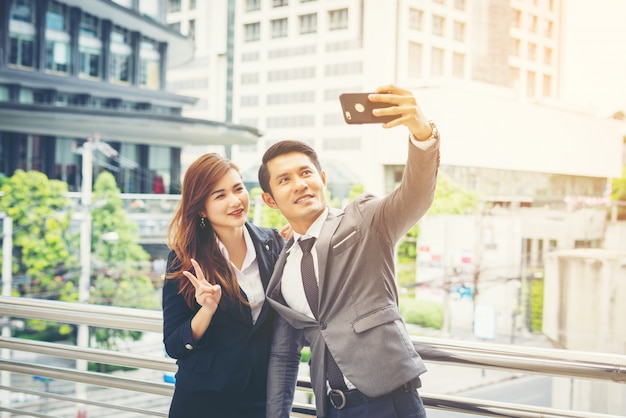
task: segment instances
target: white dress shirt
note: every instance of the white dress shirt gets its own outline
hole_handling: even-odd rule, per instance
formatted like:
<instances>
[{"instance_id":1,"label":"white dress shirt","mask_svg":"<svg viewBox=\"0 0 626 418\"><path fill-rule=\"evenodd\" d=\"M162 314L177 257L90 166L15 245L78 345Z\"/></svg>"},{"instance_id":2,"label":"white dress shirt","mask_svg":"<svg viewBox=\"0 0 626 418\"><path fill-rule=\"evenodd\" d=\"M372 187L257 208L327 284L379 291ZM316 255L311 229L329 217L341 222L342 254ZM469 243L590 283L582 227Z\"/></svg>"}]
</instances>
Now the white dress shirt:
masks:
<instances>
[{"instance_id":1,"label":"white dress shirt","mask_svg":"<svg viewBox=\"0 0 626 418\"><path fill-rule=\"evenodd\" d=\"M221 241L217 237L216 239L220 249L225 258L230 262L236 275L237 280L240 287L245 293L247 297L250 306L253 323L257 320L265 300L265 292L263 287L256 257L256 252L248 230L244 226L244 237L246 245L246 254L240 271L230 260L228 251Z\"/></svg>"}]
</instances>

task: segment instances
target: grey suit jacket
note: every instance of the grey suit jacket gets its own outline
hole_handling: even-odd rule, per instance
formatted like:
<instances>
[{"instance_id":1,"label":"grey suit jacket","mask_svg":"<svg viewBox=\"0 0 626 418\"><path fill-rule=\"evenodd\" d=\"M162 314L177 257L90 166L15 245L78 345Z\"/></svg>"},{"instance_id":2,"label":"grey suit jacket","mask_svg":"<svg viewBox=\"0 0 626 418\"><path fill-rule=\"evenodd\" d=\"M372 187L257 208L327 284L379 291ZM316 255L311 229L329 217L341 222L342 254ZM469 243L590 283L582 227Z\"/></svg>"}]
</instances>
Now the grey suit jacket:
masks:
<instances>
[{"instance_id":1,"label":"grey suit jacket","mask_svg":"<svg viewBox=\"0 0 626 418\"><path fill-rule=\"evenodd\" d=\"M316 399L317 414L321 417L326 415L326 384L324 359L325 345L329 349L345 376L364 394L374 397L388 393L423 373L426 369L419 355L415 350L399 312L394 267L395 244L427 211L433 199L439 162L439 142L425 152L409 143L409 154L402 183L394 192L382 199L369 195L359 196L342 211L331 209L316 243L319 272L319 322L293 310L286 305L281 293L281 281L290 241L284 248L277 262L267 290L268 302L281 315L276 324L268 372L267 418L288 417L291 409L302 345L309 344L311 348L311 380Z\"/></svg>"}]
</instances>

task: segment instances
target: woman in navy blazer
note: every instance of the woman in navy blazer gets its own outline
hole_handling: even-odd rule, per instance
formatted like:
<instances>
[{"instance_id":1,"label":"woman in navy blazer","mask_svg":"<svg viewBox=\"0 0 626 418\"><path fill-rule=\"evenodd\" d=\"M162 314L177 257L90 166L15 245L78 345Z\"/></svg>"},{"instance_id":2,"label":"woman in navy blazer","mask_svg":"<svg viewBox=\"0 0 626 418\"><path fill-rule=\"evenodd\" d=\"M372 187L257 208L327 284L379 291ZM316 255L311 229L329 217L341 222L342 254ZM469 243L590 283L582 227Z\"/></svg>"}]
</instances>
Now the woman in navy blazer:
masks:
<instances>
[{"instance_id":1,"label":"woman in navy blazer","mask_svg":"<svg viewBox=\"0 0 626 418\"><path fill-rule=\"evenodd\" d=\"M166 279L163 288L163 334L165 349L170 357L177 359L176 385L169 412L169 418L265 418L265 388L274 314L265 300L265 291L275 263L285 242L276 229L257 227L247 222L249 196L238 169L232 162L215 154L205 154L192 163L185 174L181 199L168 230L168 245L171 251L168 257Z\"/></svg>"}]
</instances>

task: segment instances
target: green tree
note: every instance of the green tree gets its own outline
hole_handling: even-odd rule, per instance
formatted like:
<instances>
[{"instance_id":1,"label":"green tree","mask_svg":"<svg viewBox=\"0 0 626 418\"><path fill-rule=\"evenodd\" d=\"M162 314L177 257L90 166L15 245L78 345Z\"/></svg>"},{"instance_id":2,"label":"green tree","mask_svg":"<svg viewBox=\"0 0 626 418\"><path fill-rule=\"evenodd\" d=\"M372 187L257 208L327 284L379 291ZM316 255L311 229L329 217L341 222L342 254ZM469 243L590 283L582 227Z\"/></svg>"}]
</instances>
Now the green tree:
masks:
<instances>
[{"instance_id":1,"label":"green tree","mask_svg":"<svg viewBox=\"0 0 626 418\"><path fill-rule=\"evenodd\" d=\"M626 202L626 165L623 168L623 174L621 178L616 178L612 179L611 184L611 199L615 201ZM618 209L618 219L622 220L626 218L626 207L620 206Z\"/></svg>"},{"instance_id":2,"label":"green tree","mask_svg":"<svg viewBox=\"0 0 626 418\"><path fill-rule=\"evenodd\" d=\"M103 171L98 175L94 184L93 197L94 207L92 211L92 238L91 245L93 270L90 295L90 303L104 305L145 309L156 309L160 307L155 288L149 274L149 255L138 242L137 225L127 218L114 176L109 172ZM127 331L104 328L95 328L93 334L96 342L99 346L111 349L116 348L117 341L127 339L138 340L143 333L136 331Z\"/></svg>"},{"instance_id":3,"label":"green tree","mask_svg":"<svg viewBox=\"0 0 626 418\"><path fill-rule=\"evenodd\" d=\"M77 298L77 282L78 260L72 253L70 243L76 242L76 234L70 230L70 221L73 211L72 201L67 197L67 184L57 180L50 180L42 172L17 170L11 177L3 179L0 189L3 194L0 204L0 211L5 212L13 221L13 275L23 296L74 302ZM27 320L25 330L16 332L24 337L51 340L66 338L71 334L72 328L68 325L60 325L41 320Z\"/></svg>"}]
</instances>

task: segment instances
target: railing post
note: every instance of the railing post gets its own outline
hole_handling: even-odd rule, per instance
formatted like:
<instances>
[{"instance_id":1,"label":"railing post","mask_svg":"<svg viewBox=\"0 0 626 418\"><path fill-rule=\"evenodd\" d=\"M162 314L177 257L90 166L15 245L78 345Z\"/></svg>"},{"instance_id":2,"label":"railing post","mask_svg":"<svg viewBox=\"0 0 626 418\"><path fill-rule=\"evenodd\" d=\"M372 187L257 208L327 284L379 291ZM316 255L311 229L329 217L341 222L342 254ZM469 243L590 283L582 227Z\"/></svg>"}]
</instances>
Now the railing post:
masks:
<instances>
[{"instance_id":1,"label":"railing post","mask_svg":"<svg viewBox=\"0 0 626 418\"><path fill-rule=\"evenodd\" d=\"M3 220L2 239L3 243L2 248L2 296L11 296L12 282L12 255L13 245L12 241L13 229L12 219L6 213L0 212L0 216ZM1 333L3 337L10 337L11 333L9 321L10 317L6 315L2 317L2 331ZM2 386L10 387L11 373L5 370L0 372L0 382ZM8 406L10 403L10 393L7 391L2 391L0 403ZM11 356L11 350L3 348L0 353L2 358L9 359ZM9 412L2 412L0 416L6 418L9 416Z\"/></svg>"},{"instance_id":2,"label":"railing post","mask_svg":"<svg viewBox=\"0 0 626 418\"><path fill-rule=\"evenodd\" d=\"M82 176L81 199L82 215L80 241L81 267L79 282L79 303L89 303L91 267L91 224L92 220L91 213L93 169L93 148L92 139L89 137L82 147ZM85 324L79 324L77 335L77 346L82 347L89 347L89 326ZM86 399L86 385L83 383L76 383L76 397L80 399ZM83 371L87 370L87 361L80 359L76 359L76 366L77 370ZM84 407L80 405L77 414L80 417L83 412L86 414L86 411L81 411Z\"/></svg>"}]
</instances>

